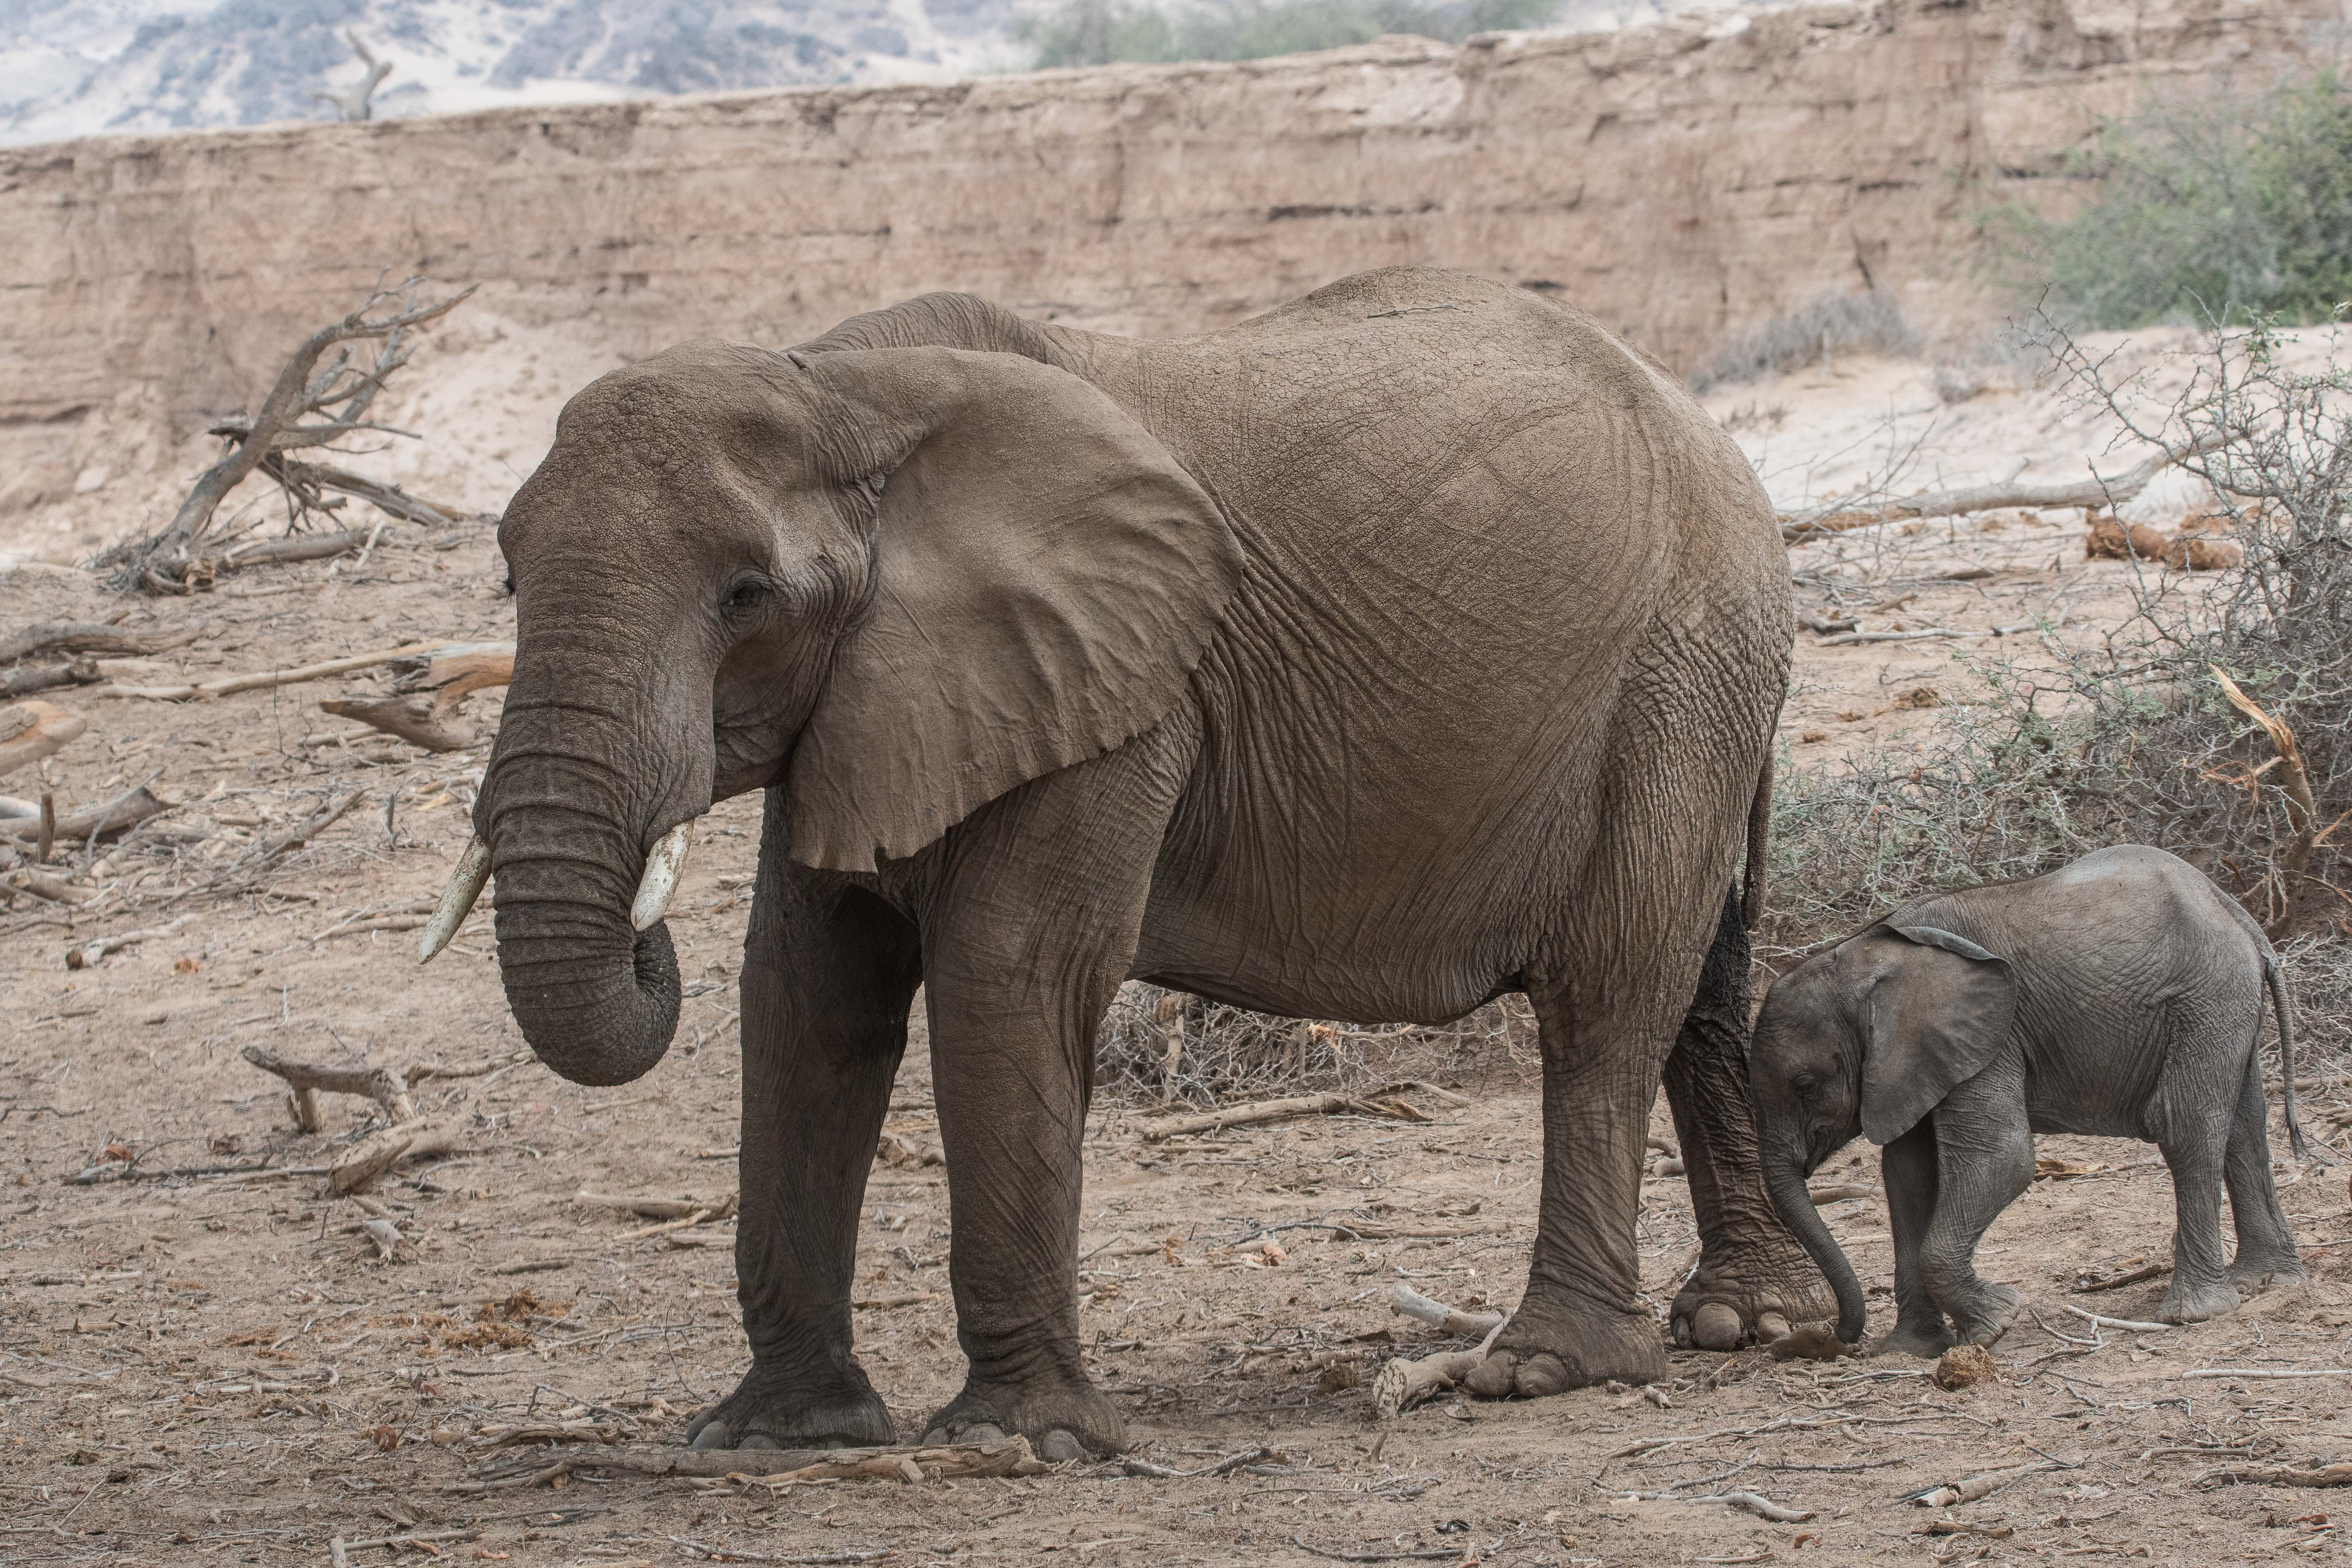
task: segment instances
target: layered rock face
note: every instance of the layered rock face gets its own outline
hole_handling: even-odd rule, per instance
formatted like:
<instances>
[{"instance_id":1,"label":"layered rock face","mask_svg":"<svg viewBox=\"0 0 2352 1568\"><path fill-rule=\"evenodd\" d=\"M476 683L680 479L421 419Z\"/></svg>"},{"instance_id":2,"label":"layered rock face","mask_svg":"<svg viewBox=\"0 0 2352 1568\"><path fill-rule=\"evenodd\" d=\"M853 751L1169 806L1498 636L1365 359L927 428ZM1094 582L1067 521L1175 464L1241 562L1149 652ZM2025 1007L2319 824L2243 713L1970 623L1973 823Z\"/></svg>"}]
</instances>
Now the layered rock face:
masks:
<instances>
[{"instance_id":1,"label":"layered rock face","mask_svg":"<svg viewBox=\"0 0 2352 1568\"><path fill-rule=\"evenodd\" d=\"M1967 0L1808 5L1608 34L1489 35L1458 49L1414 38L1257 63L1059 71L925 87L790 90L366 123L89 141L0 151L0 233L8 236L7 288L0 290L0 424L24 432L136 395L175 443L207 413L248 405L305 331L350 309L381 274L485 285L478 307L526 331L559 327L625 359L693 335L789 343L854 312L934 289L978 290L1030 315L1115 331L1167 335L1220 328L1353 270L1413 261L1469 268L1581 306L1680 369L1732 331L1829 291L1879 287L1931 331L1986 304L1977 216L1994 202L2044 192L2099 112L2125 109L2147 78L2276 72L2333 45L2344 21L2338 0Z\"/></svg>"}]
</instances>

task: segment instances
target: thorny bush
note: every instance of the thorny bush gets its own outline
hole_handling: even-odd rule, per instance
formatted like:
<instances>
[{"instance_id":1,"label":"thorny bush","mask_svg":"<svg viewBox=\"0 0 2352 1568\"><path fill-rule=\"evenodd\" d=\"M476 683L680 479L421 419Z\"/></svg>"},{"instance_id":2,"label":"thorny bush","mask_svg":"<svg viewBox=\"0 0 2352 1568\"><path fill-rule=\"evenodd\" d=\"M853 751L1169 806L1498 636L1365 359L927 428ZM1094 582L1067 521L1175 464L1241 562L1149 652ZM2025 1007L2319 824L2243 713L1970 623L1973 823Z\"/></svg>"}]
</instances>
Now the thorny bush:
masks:
<instances>
[{"instance_id":1,"label":"thorny bush","mask_svg":"<svg viewBox=\"0 0 2352 1568\"><path fill-rule=\"evenodd\" d=\"M2352 688L2352 423L2346 411L2352 374L2332 353L2319 370L2291 369L2278 319L2258 315L2245 328L2208 327L2189 384L2150 418L2129 381L2044 319L2054 362L2074 394L2118 422L2131 438L2202 449L2181 463L2215 495L2208 526L2234 537L2245 551L2242 569L2195 578L2135 560L2131 618L2096 645L2069 646L2045 631L2037 660L1960 658L1987 689L1982 701L1952 710L1931 741L1818 769L1781 769L1772 819L1772 913L1760 951L1777 967L1906 900L1940 888L2043 873L2091 849L2123 842L2154 843L2200 866L2288 946L2306 1026L2320 1041L2352 1046L2345 1021L2352 998L2352 898L2345 890L2352 809L2352 750L2345 731ZM2227 700L2217 670L2292 731L2311 796L2307 811L2269 733Z\"/></svg>"}]
</instances>

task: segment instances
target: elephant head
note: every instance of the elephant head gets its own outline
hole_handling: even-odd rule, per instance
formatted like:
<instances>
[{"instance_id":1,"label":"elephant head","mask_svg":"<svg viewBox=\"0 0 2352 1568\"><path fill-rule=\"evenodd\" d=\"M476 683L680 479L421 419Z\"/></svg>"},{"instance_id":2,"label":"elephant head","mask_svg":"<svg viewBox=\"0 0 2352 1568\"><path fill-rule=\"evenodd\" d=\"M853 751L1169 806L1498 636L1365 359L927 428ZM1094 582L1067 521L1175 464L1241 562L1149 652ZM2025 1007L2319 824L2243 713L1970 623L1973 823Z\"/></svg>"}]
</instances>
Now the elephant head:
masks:
<instances>
[{"instance_id":1,"label":"elephant head","mask_svg":"<svg viewBox=\"0 0 2352 1568\"><path fill-rule=\"evenodd\" d=\"M1181 699L1240 575L1240 553L1217 508L1152 435L1086 381L1028 357L942 348L886 348L806 354L697 342L602 378L569 401L551 449L507 509L499 533L517 602L517 655L506 707L474 815L476 837L419 951L429 957L494 872L498 951L508 999L529 1043L553 1069L583 1084L629 1081L660 1059L677 1020L677 969L661 917L685 847L681 828L719 798L770 785L784 791L791 858L809 867L863 872L920 849L986 802L1041 774L1094 757L1147 730Z\"/></svg>"},{"instance_id":2,"label":"elephant head","mask_svg":"<svg viewBox=\"0 0 2352 1568\"><path fill-rule=\"evenodd\" d=\"M1990 1064L2010 1035L2016 1000L2009 964L1977 944L1936 927L1878 924L1799 965L1775 981L1760 1010L1748 1052L1748 1080L1767 1191L1780 1217L1798 1235L1833 1287L1839 1304L1838 1336L1850 1342L1861 1339L1866 1316L1861 1284L1809 1195L1805 1179L1859 1133L1882 1146L1906 1133L1947 1094Z\"/></svg>"}]
</instances>

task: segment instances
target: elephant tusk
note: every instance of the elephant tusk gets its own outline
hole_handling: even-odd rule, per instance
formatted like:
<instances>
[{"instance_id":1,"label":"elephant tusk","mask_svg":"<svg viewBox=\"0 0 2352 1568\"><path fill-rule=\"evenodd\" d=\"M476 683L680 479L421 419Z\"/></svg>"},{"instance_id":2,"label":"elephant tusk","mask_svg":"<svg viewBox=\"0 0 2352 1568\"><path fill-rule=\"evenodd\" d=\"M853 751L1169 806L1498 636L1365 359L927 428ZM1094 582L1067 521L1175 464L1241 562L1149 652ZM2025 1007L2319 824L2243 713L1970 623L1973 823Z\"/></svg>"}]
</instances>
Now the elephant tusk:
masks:
<instances>
[{"instance_id":1,"label":"elephant tusk","mask_svg":"<svg viewBox=\"0 0 2352 1568\"><path fill-rule=\"evenodd\" d=\"M428 963L444 950L474 906L490 875L490 848L478 837L473 837L468 843L442 893L437 907L418 937L418 963Z\"/></svg>"},{"instance_id":2,"label":"elephant tusk","mask_svg":"<svg viewBox=\"0 0 2352 1568\"><path fill-rule=\"evenodd\" d=\"M632 907L631 921L634 929L641 932L662 920L681 877L689 842L689 825L681 824L670 831L650 853Z\"/></svg>"}]
</instances>

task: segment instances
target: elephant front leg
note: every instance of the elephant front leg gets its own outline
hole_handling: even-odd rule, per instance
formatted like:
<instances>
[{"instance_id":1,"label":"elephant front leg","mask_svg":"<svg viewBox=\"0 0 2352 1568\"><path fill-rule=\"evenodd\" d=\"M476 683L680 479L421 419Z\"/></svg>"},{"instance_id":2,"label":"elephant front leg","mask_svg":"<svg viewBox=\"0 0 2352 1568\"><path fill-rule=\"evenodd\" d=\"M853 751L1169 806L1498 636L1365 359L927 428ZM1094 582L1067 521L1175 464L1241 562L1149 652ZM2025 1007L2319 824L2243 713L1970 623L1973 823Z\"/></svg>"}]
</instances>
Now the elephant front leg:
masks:
<instances>
[{"instance_id":1,"label":"elephant front leg","mask_svg":"<svg viewBox=\"0 0 2352 1568\"><path fill-rule=\"evenodd\" d=\"M1937 1204L1937 1146L1931 1120L1924 1120L1885 1146L1882 1153L1882 1175L1888 1203L1895 1265L1896 1327L1877 1345L1875 1353L1894 1352L1933 1360L1956 1343L1949 1326L1926 1284L1922 1253Z\"/></svg>"},{"instance_id":2,"label":"elephant front leg","mask_svg":"<svg viewBox=\"0 0 2352 1568\"><path fill-rule=\"evenodd\" d=\"M1701 1247L1697 1267L1677 1293L1670 1314L1676 1344L1717 1351L1734 1350L1750 1338L1763 1343L1786 1335L1791 1323L1835 1317L1836 1302L1822 1275L1776 1214L1764 1189L1754 1121L1745 1093L1744 1068L1750 1008L1749 944L1736 899L1727 896L1694 1000L1665 1067L1664 1082L1691 1192Z\"/></svg>"},{"instance_id":3,"label":"elephant front leg","mask_svg":"<svg viewBox=\"0 0 2352 1568\"><path fill-rule=\"evenodd\" d=\"M1084 1132L1099 1025L1136 952L1155 856L1190 760L1192 731L1171 721L1106 756L1034 782L982 809L947 840L926 926L925 964L934 1084L948 1167L952 1235L950 1258L961 1343L971 1363L964 1390L926 1424L927 1440L988 1438L992 1431L1026 1436L1043 1458L1057 1461L1124 1448L1123 1421L1086 1373L1078 1341L1076 1282Z\"/></svg>"},{"instance_id":4,"label":"elephant front leg","mask_svg":"<svg viewBox=\"0 0 2352 1568\"><path fill-rule=\"evenodd\" d=\"M2034 1174L2034 1148L2024 1106L2022 1058L2013 1053L1967 1081L1938 1104L1930 1119L1936 1145L1937 1174L1933 1212L1919 1245L1919 1275L1931 1300L1949 1317L1958 1342L1990 1346L2004 1333L2017 1314L2021 1300L2015 1288L1981 1279L1974 1266L1975 1252L1985 1231L2007 1206L2029 1188Z\"/></svg>"},{"instance_id":5,"label":"elephant front leg","mask_svg":"<svg viewBox=\"0 0 2352 1568\"><path fill-rule=\"evenodd\" d=\"M852 1353L851 1299L859 1210L891 1087L904 1048L908 1012L919 973L914 929L869 894L850 888L812 892L813 873L772 873L764 867L743 970L741 1023L743 1090L740 1218L736 1255L740 1300L754 1362L733 1394L689 1425L695 1448L857 1447L895 1441L894 1423Z\"/></svg>"}]
</instances>

